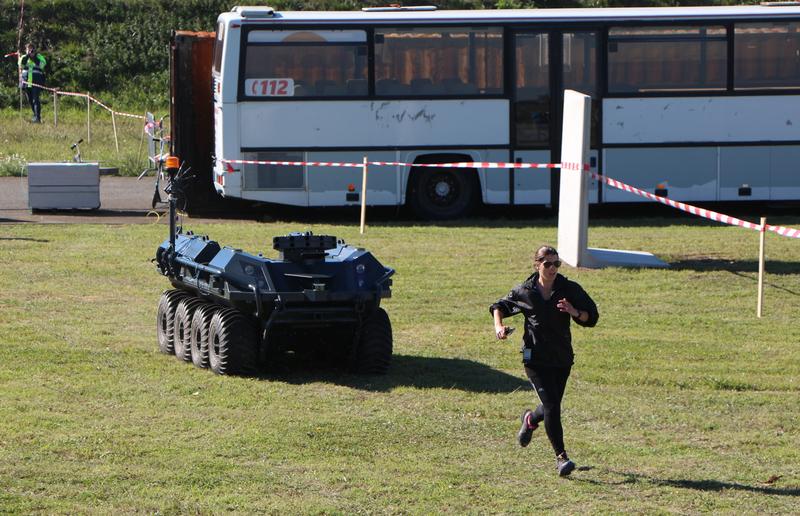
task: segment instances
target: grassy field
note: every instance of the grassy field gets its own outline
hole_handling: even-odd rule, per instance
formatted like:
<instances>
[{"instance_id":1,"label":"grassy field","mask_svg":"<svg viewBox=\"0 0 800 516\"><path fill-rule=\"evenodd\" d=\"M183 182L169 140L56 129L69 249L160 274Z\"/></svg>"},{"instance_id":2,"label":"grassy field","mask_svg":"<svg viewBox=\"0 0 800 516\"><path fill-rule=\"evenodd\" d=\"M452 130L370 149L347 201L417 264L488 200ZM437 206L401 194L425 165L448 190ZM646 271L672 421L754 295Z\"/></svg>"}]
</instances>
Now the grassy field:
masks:
<instances>
[{"instance_id":1,"label":"grassy field","mask_svg":"<svg viewBox=\"0 0 800 516\"><path fill-rule=\"evenodd\" d=\"M85 99L59 97L58 123L56 127L52 105L52 96L43 95L42 118L42 124L30 124L31 113L27 104L23 105L23 110L13 109L0 110L0 176L17 176L23 174L27 163L39 161L71 161L74 153L69 147L80 139L85 140L79 145L83 161L99 161L102 167L117 168L121 175L136 176L147 167L147 145L143 138L143 120L120 116L116 117L119 153L116 149L111 114L93 103L90 111L89 124L91 139L87 130L87 113Z\"/></svg>"},{"instance_id":2,"label":"grassy field","mask_svg":"<svg viewBox=\"0 0 800 516\"><path fill-rule=\"evenodd\" d=\"M651 251L672 264L671 270L561 269L565 275L580 282L598 303L602 318L595 329L573 328L577 360L567 390L564 413L567 448L580 468L570 479L558 479L547 439L540 430L529 447L521 450L515 440L519 414L534 403L532 389L524 382L517 342L497 342L487 307L530 273L529 255L537 244L557 239L552 219L526 221L478 220L447 226L376 224L360 237L355 226L240 223L186 224L228 245L273 255L270 237L295 229L334 234L373 251L382 262L397 269L392 298L384 302L395 329L395 357L388 376L362 377L322 370L300 370L257 378L220 377L157 353L154 318L158 296L169 285L149 261L166 232L164 225L0 225L0 344L0 513L87 513L469 513L796 513L800 500L800 329L800 241L768 234L765 317L755 318L758 233L687 220L593 220L592 246ZM770 221L797 226L800 218Z\"/></svg>"}]
</instances>

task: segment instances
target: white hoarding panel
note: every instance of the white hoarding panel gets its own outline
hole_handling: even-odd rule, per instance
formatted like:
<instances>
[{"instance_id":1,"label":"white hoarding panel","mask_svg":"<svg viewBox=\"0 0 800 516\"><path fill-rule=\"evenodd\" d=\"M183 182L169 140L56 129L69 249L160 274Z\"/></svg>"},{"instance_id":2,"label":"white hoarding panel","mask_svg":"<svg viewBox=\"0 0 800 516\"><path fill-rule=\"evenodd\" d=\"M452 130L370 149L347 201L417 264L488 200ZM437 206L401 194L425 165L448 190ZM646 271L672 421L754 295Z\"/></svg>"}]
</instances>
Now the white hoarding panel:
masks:
<instances>
[{"instance_id":1,"label":"white hoarding panel","mask_svg":"<svg viewBox=\"0 0 800 516\"><path fill-rule=\"evenodd\" d=\"M603 144L617 144L715 142L800 141L800 96L744 96L740 97L684 97L620 99L603 99Z\"/></svg>"}]
</instances>

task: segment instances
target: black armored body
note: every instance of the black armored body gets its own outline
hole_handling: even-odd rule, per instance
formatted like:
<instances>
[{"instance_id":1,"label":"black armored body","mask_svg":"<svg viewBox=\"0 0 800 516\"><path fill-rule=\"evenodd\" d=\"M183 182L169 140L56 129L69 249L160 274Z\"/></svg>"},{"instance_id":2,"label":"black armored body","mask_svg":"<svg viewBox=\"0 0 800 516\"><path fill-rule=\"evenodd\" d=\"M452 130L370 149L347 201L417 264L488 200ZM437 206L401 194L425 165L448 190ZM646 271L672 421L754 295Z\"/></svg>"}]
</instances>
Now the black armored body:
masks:
<instances>
[{"instance_id":1,"label":"black armored body","mask_svg":"<svg viewBox=\"0 0 800 516\"><path fill-rule=\"evenodd\" d=\"M355 372L383 374L387 371L392 355L392 331L388 315L380 306L381 299L390 297L393 269L384 266L368 251L348 245L334 236L294 233L273 238L273 247L281 253L277 260L220 245L207 237L182 233L175 228L174 197L170 194L170 237L159 246L154 260L160 273L168 277L174 288L163 293L158 305L157 331L160 350L220 374L254 374L262 367L279 361L287 353L320 355L327 362L346 363Z\"/></svg>"}]
</instances>

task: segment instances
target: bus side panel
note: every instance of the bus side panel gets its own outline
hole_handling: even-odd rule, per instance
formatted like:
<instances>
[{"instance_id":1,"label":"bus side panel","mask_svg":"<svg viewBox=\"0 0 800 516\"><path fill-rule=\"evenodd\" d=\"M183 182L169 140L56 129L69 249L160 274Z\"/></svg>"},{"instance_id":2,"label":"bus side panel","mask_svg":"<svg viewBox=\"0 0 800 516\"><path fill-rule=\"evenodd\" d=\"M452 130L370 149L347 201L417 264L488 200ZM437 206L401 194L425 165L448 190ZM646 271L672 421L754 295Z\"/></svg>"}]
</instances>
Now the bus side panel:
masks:
<instances>
[{"instance_id":1,"label":"bus side panel","mask_svg":"<svg viewBox=\"0 0 800 516\"><path fill-rule=\"evenodd\" d=\"M514 174L514 205L545 205L551 203L551 176L554 169L515 169ZM549 150L519 150L514 153L515 159L520 159L525 163L551 163L551 155ZM506 184L506 191L509 185Z\"/></svg>"},{"instance_id":2,"label":"bus side panel","mask_svg":"<svg viewBox=\"0 0 800 516\"><path fill-rule=\"evenodd\" d=\"M221 24L225 26L224 46L222 51L221 68L215 80L214 108L215 152L217 159L215 169L215 185L217 190L227 197L232 198L242 197L243 165L236 164L228 167L220 159L242 159L239 143L239 107L237 99L237 90L239 63L238 54L240 46L240 30L230 23L228 15L223 14L220 18ZM229 169L235 170L232 174Z\"/></svg>"},{"instance_id":3,"label":"bus side panel","mask_svg":"<svg viewBox=\"0 0 800 516\"><path fill-rule=\"evenodd\" d=\"M718 147L664 147L610 148L604 149L603 170L605 175L654 194L658 190L666 190L660 193L674 200L687 201L712 201L717 200ZM644 202L644 198L606 185L603 191L604 202Z\"/></svg>"},{"instance_id":4,"label":"bus side panel","mask_svg":"<svg viewBox=\"0 0 800 516\"><path fill-rule=\"evenodd\" d=\"M741 97L720 97L603 99L603 144L632 144L705 142L710 143L776 141L800 141L800 96L745 96Z\"/></svg>"},{"instance_id":5,"label":"bus side panel","mask_svg":"<svg viewBox=\"0 0 800 516\"><path fill-rule=\"evenodd\" d=\"M480 169L482 196L483 202L487 204L509 204L509 169L489 169ZM511 162L510 151L506 150L497 149L486 151L481 161L496 162Z\"/></svg>"},{"instance_id":6,"label":"bus side panel","mask_svg":"<svg viewBox=\"0 0 800 516\"><path fill-rule=\"evenodd\" d=\"M509 145L509 102L503 99L465 100L352 101L249 102L240 104L242 148L303 148L323 146L314 136L326 134L324 146L363 147L462 146Z\"/></svg>"},{"instance_id":7,"label":"bus side panel","mask_svg":"<svg viewBox=\"0 0 800 516\"><path fill-rule=\"evenodd\" d=\"M798 165L800 162L800 146L776 146L771 148L770 155L770 173L771 177L770 200L796 200L800 199L800 174L798 171Z\"/></svg>"},{"instance_id":8,"label":"bus side panel","mask_svg":"<svg viewBox=\"0 0 800 516\"><path fill-rule=\"evenodd\" d=\"M361 201L363 168L359 167L329 167L307 166L308 197L310 206L335 206L358 205ZM398 183L396 177L397 172L395 166L384 166L370 165L368 169L367 185L369 192L367 199L368 205L395 205L399 203ZM307 152L307 160L311 162L338 162L361 163L365 154L369 161L395 161L396 155L394 151L354 151L350 152Z\"/></svg>"},{"instance_id":9,"label":"bus side panel","mask_svg":"<svg viewBox=\"0 0 800 516\"><path fill-rule=\"evenodd\" d=\"M751 146L749 147L720 147L720 185L719 200L723 201L736 200L769 200L771 179L770 168L770 147Z\"/></svg>"}]
</instances>

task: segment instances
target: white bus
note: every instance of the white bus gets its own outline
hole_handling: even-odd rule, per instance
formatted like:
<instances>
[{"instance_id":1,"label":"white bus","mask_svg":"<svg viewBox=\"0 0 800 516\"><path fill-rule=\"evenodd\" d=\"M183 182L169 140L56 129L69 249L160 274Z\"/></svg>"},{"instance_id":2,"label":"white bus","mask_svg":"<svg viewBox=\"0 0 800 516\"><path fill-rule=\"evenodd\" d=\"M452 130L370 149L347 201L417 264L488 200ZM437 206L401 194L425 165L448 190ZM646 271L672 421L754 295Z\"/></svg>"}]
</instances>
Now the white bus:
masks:
<instances>
[{"instance_id":1,"label":"white bus","mask_svg":"<svg viewBox=\"0 0 800 516\"><path fill-rule=\"evenodd\" d=\"M800 200L800 7L763 5L727 7L557 9L474 11L438 11L433 8L390 8L348 12L278 12L266 7L238 7L218 18L213 66L215 189L224 196L296 206L342 206L359 203L361 169L225 163L229 160L332 162L392 161L411 165L370 168L367 200L370 205L409 205L423 218L452 218L464 215L477 203L512 205L552 205L557 202L557 171L538 170L422 168L413 164L461 161L486 162L558 163L562 93L567 87L593 96L591 168L618 180L680 201ZM593 203L641 202L641 198L593 183L590 198Z\"/></svg>"}]
</instances>

